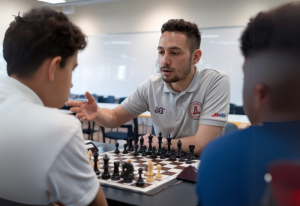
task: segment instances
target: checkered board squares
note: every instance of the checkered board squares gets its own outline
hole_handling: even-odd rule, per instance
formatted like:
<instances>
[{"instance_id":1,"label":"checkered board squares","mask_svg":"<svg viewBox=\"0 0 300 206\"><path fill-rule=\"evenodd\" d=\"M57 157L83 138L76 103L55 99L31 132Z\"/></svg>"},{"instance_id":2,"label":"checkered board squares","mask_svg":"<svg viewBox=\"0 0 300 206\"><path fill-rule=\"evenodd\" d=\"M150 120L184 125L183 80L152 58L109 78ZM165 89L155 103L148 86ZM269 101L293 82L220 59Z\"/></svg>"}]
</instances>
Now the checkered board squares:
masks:
<instances>
[{"instance_id":1,"label":"checkered board squares","mask_svg":"<svg viewBox=\"0 0 300 206\"><path fill-rule=\"evenodd\" d=\"M191 165L197 167L198 169L199 160L193 160L191 164L187 164L184 162L179 162L178 160L174 161L169 160L168 158L164 159L159 159L159 157L154 159L149 156L143 158L140 153L140 155L135 157L132 152L125 154L120 153L115 155L114 151L104 153L100 154L99 157L101 167L100 172L102 173L98 177L101 185L103 185L121 189L128 190L140 193L147 193L152 190L164 184L173 179L175 179L180 172L187 167ZM114 168L113 162L119 161L120 163L119 172L122 173L121 164L131 158L131 162L134 167L134 173L133 171L134 177L132 183L124 183L122 178L116 181L110 179L102 179L101 176L104 170L103 167L104 162L103 158L105 154L110 158L109 163L109 171L112 176ZM155 181L153 182L146 182L147 176L141 175L145 183L143 187L139 187L135 185L135 184L139 177L138 170L139 168L143 168L143 173L145 173L145 167L148 166L148 161L152 159L154 171L153 169L154 177ZM162 166L161 170L162 178L155 178L158 171L156 165L159 164Z\"/></svg>"}]
</instances>

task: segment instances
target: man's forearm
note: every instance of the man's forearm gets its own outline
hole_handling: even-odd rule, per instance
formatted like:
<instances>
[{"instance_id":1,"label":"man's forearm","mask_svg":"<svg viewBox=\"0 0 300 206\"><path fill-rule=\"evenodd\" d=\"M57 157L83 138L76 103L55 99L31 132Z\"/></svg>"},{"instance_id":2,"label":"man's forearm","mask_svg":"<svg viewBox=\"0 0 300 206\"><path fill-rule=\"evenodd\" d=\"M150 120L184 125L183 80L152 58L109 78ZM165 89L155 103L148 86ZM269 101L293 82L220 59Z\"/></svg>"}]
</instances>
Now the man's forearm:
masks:
<instances>
[{"instance_id":1,"label":"man's forearm","mask_svg":"<svg viewBox=\"0 0 300 206\"><path fill-rule=\"evenodd\" d=\"M115 128L119 126L120 126L117 120L116 115L115 115L113 110L112 109L100 108L98 106L97 113L97 117L95 118L95 122L104 127L109 128Z\"/></svg>"}]
</instances>

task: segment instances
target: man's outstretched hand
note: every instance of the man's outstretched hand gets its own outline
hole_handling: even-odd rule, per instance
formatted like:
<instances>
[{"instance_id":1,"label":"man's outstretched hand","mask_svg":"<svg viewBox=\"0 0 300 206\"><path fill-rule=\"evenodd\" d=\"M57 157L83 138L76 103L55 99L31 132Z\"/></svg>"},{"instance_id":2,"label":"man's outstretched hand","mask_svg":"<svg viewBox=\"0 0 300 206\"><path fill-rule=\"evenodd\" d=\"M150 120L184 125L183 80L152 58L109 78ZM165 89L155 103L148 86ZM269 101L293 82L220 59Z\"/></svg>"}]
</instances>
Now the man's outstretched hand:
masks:
<instances>
[{"instance_id":1,"label":"man's outstretched hand","mask_svg":"<svg viewBox=\"0 0 300 206\"><path fill-rule=\"evenodd\" d=\"M82 121L89 121L94 120L97 116L97 112L98 106L96 101L92 95L88 92L86 92L85 95L88 101L69 101L65 104L68 106L73 107L69 110L76 113L76 117L80 119Z\"/></svg>"}]
</instances>

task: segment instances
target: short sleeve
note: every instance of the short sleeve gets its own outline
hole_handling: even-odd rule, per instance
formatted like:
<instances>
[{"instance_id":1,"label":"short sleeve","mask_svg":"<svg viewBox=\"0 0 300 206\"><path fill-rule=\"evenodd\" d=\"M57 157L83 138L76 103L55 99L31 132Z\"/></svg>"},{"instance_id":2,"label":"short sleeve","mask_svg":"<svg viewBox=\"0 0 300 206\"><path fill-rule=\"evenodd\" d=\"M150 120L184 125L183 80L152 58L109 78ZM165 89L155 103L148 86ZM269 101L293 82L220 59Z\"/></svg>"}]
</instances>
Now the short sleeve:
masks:
<instances>
[{"instance_id":1,"label":"short sleeve","mask_svg":"<svg viewBox=\"0 0 300 206\"><path fill-rule=\"evenodd\" d=\"M70 141L62 150L57 157L50 169L48 173L49 197L49 202L53 202L60 201L66 205L73 206L78 206L87 205L91 203L94 199L99 189L100 184L88 160L87 150L84 143L82 133L79 128L78 132L75 135Z\"/></svg>"},{"instance_id":2,"label":"short sleeve","mask_svg":"<svg viewBox=\"0 0 300 206\"><path fill-rule=\"evenodd\" d=\"M228 119L229 108L230 94L230 80L228 76L226 75L217 74L211 81L207 88L202 110L199 122L199 124L207 125L220 126L224 127L225 126Z\"/></svg>"},{"instance_id":3,"label":"short sleeve","mask_svg":"<svg viewBox=\"0 0 300 206\"><path fill-rule=\"evenodd\" d=\"M137 116L146 111L149 111L148 96L148 92L151 85L151 83L149 79L145 81L140 85L137 88L131 95L122 102L122 105L127 112L134 116Z\"/></svg>"}]
</instances>

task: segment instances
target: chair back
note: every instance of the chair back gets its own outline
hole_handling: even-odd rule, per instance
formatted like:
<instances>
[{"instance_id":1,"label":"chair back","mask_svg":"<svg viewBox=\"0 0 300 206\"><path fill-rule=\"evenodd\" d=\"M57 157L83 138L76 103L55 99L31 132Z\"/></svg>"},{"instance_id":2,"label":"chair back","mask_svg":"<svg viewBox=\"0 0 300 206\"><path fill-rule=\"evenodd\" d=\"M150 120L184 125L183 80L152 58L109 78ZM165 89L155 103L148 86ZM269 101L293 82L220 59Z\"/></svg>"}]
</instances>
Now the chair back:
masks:
<instances>
[{"instance_id":1,"label":"chair back","mask_svg":"<svg viewBox=\"0 0 300 206\"><path fill-rule=\"evenodd\" d=\"M120 104L128 97L121 97L120 99L119 97L118 103Z\"/></svg>"},{"instance_id":2,"label":"chair back","mask_svg":"<svg viewBox=\"0 0 300 206\"><path fill-rule=\"evenodd\" d=\"M227 122L223 130L223 135L229 132L238 130L238 126L233 123L229 122Z\"/></svg>"},{"instance_id":3,"label":"chair back","mask_svg":"<svg viewBox=\"0 0 300 206\"><path fill-rule=\"evenodd\" d=\"M230 114L235 114L235 110L237 106L238 105L236 105L232 103L230 103L229 115Z\"/></svg>"},{"instance_id":4,"label":"chair back","mask_svg":"<svg viewBox=\"0 0 300 206\"><path fill-rule=\"evenodd\" d=\"M241 115L245 115L244 111L243 106L236 106L235 109L235 114Z\"/></svg>"},{"instance_id":5,"label":"chair back","mask_svg":"<svg viewBox=\"0 0 300 206\"><path fill-rule=\"evenodd\" d=\"M86 98L85 94L81 94L83 95L78 95L78 98L82 99Z\"/></svg>"},{"instance_id":6,"label":"chair back","mask_svg":"<svg viewBox=\"0 0 300 206\"><path fill-rule=\"evenodd\" d=\"M102 96L98 97L98 102L101 103L114 103L115 101L115 97L113 96Z\"/></svg>"},{"instance_id":7,"label":"chair back","mask_svg":"<svg viewBox=\"0 0 300 206\"><path fill-rule=\"evenodd\" d=\"M296 206L300 205L300 164L293 162L276 162L269 165L268 170L269 175L268 182L270 190L265 195L263 198L263 205L272 205L267 202L274 202L279 206Z\"/></svg>"}]
</instances>

